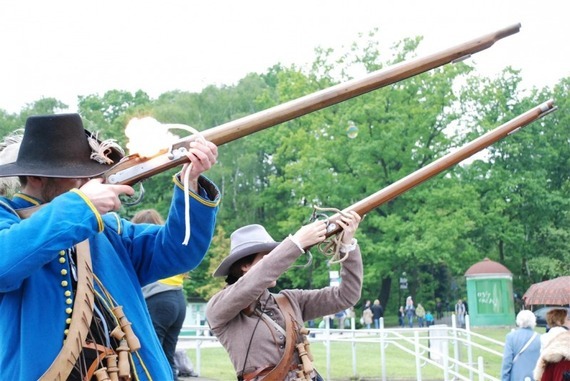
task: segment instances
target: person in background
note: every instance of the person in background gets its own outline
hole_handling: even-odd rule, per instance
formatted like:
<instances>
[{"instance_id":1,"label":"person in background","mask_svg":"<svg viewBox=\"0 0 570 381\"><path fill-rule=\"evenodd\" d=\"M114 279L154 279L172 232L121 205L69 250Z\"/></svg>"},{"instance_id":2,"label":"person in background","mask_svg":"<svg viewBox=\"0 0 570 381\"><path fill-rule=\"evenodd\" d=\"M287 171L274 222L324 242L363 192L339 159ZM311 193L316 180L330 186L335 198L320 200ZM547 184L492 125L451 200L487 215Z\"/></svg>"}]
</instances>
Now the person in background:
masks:
<instances>
[{"instance_id":1,"label":"person in background","mask_svg":"<svg viewBox=\"0 0 570 381\"><path fill-rule=\"evenodd\" d=\"M555 308L547 312L546 317L546 321L548 328L548 332L544 333L541 337L541 348L543 348L547 345L550 340L558 334L568 330L567 323L568 314L567 309L563 308Z\"/></svg>"},{"instance_id":2,"label":"person in background","mask_svg":"<svg viewBox=\"0 0 570 381\"><path fill-rule=\"evenodd\" d=\"M465 315L469 315L469 306L466 300L466 298L464 298L463 300L462 298L463 307L464 305Z\"/></svg>"},{"instance_id":3,"label":"person in background","mask_svg":"<svg viewBox=\"0 0 570 381\"><path fill-rule=\"evenodd\" d=\"M3 138L5 139L0 143L0 165L8 164L17 160L18 152L22 138L23 130L17 130ZM20 183L17 177L0 177L0 196L7 197L11 197L20 189Z\"/></svg>"},{"instance_id":4,"label":"person in background","mask_svg":"<svg viewBox=\"0 0 570 381\"><path fill-rule=\"evenodd\" d=\"M416 311L415 309L413 300L411 296L408 296L406 300L406 304L404 310L405 316L407 320L409 328L412 328L415 315L416 315Z\"/></svg>"},{"instance_id":5,"label":"person in background","mask_svg":"<svg viewBox=\"0 0 570 381\"><path fill-rule=\"evenodd\" d=\"M346 314L346 318L350 320L346 321L345 319L345 327L348 325L347 329L348 327L349 329L352 325L352 321L355 317L355 313L354 306L351 306L345 310Z\"/></svg>"},{"instance_id":6,"label":"person in background","mask_svg":"<svg viewBox=\"0 0 570 381\"><path fill-rule=\"evenodd\" d=\"M347 317L346 310L342 310L335 313L335 320L338 320L338 324L336 328L339 329L343 329L346 327L344 326L346 317Z\"/></svg>"},{"instance_id":7,"label":"person in background","mask_svg":"<svg viewBox=\"0 0 570 381\"><path fill-rule=\"evenodd\" d=\"M533 370L539 357L540 351L540 339L538 333L534 331L536 324L536 316L530 310L521 310L516 317L516 324L518 328L512 331L506 335L501 371L501 381L531 381L533 376Z\"/></svg>"},{"instance_id":8,"label":"person in background","mask_svg":"<svg viewBox=\"0 0 570 381\"><path fill-rule=\"evenodd\" d=\"M176 366L175 359L176 346L186 315L186 300L183 288L183 281L187 274L180 274L151 283L143 287L142 290L151 318L154 328L173 373L173 379L178 380L178 370ZM154 209L147 209L137 212L130 221L137 224L144 223L159 225L163 225L164 221L161 215Z\"/></svg>"},{"instance_id":9,"label":"person in background","mask_svg":"<svg viewBox=\"0 0 570 381\"><path fill-rule=\"evenodd\" d=\"M231 233L230 252L214 272L214 276L225 276L227 285L209 300L206 310L207 319L212 331L226 350L235 369L238 380L259 380L263 379L285 381L301 379L306 380L322 380L308 354L309 345L304 322L348 308L357 303L361 296L363 269L360 251L354 236L361 218L356 212L342 214L338 222L343 231L338 235L342 259L340 275L342 280L338 285L315 289L285 289L276 294L270 293L269 288L275 287L278 279L307 249L326 239L327 225L325 221L316 221L304 226L281 242L276 242L262 226L255 224L242 227Z\"/></svg>"},{"instance_id":10,"label":"person in background","mask_svg":"<svg viewBox=\"0 0 570 381\"><path fill-rule=\"evenodd\" d=\"M365 329L370 329L373 321L373 314L371 308L371 301L367 300L364 307L362 315L362 319L363 325L367 328Z\"/></svg>"},{"instance_id":11,"label":"person in background","mask_svg":"<svg viewBox=\"0 0 570 381\"><path fill-rule=\"evenodd\" d=\"M430 311L428 310L426 313L425 317L426 325L428 327L434 324L434 317Z\"/></svg>"},{"instance_id":12,"label":"person in background","mask_svg":"<svg viewBox=\"0 0 570 381\"><path fill-rule=\"evenodd\" d=\"M398 319L399 327L402 328L406 325L404 323L405 313L403 305L402 307L401 305L398 311Z\"/></svg>"},{"instance_id":13,"label":"person in background","mask_svg":"<svg viewBox=\"0 0 570 381\"><path fill-rule=\"evenodd\" d=\"M570 381L570 318L567 313L562 313L567 309L555 309L551 318L565 316L565 323L561 326L557 326L554 332L550 331L541 336L550 335L541 349L540 355L533 373L535 380L542 381ZM548 321L548 312L547 314L547 323Z\"/></svg>"},{"instance_id":14,"label":"person in background","mask_svg":"<svg viewBox=\"0 0 570 381\"><path fill-rule=\"evenodd\" d=\"M378 299L376 299L372 305L371 308L375 329L379 329L380 327L380 318L382 318L384 313L383 307Z\"/></svg>"},{"instance_id":15,"label":"person in background","mask_svg":"<svg viewBox=\"0 0 570 381\"><path fill-rule=\"evenodd\" d=\"M455 313L457 321L457 324L459 328L464 328L465 326L465 318L466 310L465 305L461 299L458 299L458 300L455 306Z\"/></svg>"},{"instance_id":16,"label":"person in background","mask_svg":"<svg viewBox=\"0 0 570 381\"><path fill-rule=\"evenodd\" d=\"M418 327L424 327L425 311L424 307L419 303L418 304L416 310L416 314L418 322Z\"/></svg>"},{"instance_id":17,"label":"person in background","mask_svg":"<svg viewBox=\"0 0 570 381\"><path fill-rule=\"evenodd\" d=\"M438 298L437 297L436 306L436 319L439 320L443 318L443 305L442 301Z\"/></svg>"}]
</instances>

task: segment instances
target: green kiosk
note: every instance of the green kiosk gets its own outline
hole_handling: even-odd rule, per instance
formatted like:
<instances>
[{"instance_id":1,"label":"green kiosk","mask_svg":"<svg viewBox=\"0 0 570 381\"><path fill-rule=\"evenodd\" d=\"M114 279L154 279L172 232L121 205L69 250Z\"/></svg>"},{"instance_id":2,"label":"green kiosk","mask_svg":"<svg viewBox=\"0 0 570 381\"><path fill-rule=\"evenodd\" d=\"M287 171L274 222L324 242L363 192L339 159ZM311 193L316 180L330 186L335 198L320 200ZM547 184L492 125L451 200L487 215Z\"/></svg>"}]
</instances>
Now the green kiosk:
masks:
<instances>
[{"instance_id":1,"label":"green kiosk","mask_svg":"<svg viewBox=\"0 0 570 381\"><path fill-rule=\"evenodd\" d=\"M473 265L465 272L468 301L467 299L470 323L473 326L512 325L515 319L512 280L512 274L504 265L486 258L484 260Z\"/></svg>"}]
</instances>

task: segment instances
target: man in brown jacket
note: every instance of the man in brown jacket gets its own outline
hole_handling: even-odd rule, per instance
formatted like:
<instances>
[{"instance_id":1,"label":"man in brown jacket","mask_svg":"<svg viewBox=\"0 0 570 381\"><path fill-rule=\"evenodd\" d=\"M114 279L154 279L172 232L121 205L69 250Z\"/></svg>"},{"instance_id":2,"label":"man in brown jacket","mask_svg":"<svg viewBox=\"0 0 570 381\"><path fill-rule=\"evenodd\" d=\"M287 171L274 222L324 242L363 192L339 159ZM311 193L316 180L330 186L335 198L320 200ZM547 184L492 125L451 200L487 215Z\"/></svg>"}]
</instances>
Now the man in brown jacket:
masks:
<instances>
[{"instance_id":1,"label":"man in brown jacket","mask_svg":"<svg viewBox=\"0 0 570 381\"><path fill-rule=\"evenodd\" d=\"M354 234L361 219L358 214L350 212L338 222L343 229L339 252L346 258L342 263L341 274L342 281L339 285L312 290L283 290L278 294L271 294L268 289L275 286L278 277L290 267L305 249L323 241L326 236L326 222L317 221L307 225L281 242L275 242L261 225L249 225L236 230L231 237L231 251L214 272L214 276L226 276L227 286L213 297L208 303L206 313L209 325L230 356L239 380L294 380L298 378L305 380L321 380L306 352L309 345L305 335L304 322L348 308L357 303L361 294L363 268L360 252Z\"/></svg>"}]
</instances>

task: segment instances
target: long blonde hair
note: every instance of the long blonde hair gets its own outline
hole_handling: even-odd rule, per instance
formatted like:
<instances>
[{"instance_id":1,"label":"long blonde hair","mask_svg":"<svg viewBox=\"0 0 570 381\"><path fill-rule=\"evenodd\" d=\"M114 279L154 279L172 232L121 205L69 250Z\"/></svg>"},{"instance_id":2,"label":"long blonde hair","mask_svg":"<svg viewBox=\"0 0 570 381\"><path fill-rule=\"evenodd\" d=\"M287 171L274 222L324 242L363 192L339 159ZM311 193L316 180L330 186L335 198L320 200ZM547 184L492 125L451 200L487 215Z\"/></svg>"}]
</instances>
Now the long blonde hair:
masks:
<instances>
[{"instance_id":1,"label":"long blonde hair","mask_svg":"<svg viewBox=\"0 0 570 381\"><path fill-rule=\"evenodd\" d=\"M131 220L134 223L150 223L160 225L164 225L164 220L162 216L154 209L145 209L136 213Z\"/></svg>"}]
</instances>

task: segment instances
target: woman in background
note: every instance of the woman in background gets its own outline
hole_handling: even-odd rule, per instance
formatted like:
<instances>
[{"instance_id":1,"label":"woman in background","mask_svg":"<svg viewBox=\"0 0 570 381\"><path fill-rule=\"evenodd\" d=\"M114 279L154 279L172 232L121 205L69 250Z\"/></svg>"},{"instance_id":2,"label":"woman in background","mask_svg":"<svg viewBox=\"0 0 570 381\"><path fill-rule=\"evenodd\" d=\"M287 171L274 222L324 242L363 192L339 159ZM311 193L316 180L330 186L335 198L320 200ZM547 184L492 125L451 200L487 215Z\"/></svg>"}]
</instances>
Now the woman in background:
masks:
<instances>
[{"instance_id":1,"label":"woman in background","mask_svg":"<svg viewBox=\"0 0 570 381\"><path fill-rule=\"evenodd\" d=\"M532 380L534 368L538 359L540 352L540 340L539 336L534 330L536 323L536 316L530 310L522 310L517 314L516 321L517 329L510 332L506 336L501 372L501 381L515 381Z\"/></svg>"},{"instance_id":2,"label":"woman in background","mask_svg":"<svg viewBox=\"0 0 570 381\"><path fill-rule=\"evenodd\" d=\"M547 345L550 340L558 334L568 330L568 327L566 327L566 323L568 315L566 308L556 308L547 312L546 317L546 321L548 328L547 332L541 336L541 348L543 348Z\"/></svg>"},{"instance_id":3,"label":"woman in background","mask_svg":"<svg viewBox=\"0 0 570 381\"><path fill-rule=\"evenodd\" d=\"M362 320L363 318L363 325L367 328L365 329L370 329L373 319L373 314L371 310L371 304L370 300L367 300L365 305L363 309Z\"/></svg>"},{"instance_id":4,"label":"woman in background","mask_svg":"<svg viewBox=\"0 0 570 381\"><path fill-rule=\"evenodd\" d=\"M183 290L183 281L187 274L181 274L154 282L143 287L142 290L152 321L155 330L163 350L172 369L174 380L178 380L178 371L175 361L175 353L179 334L180 334L186 314L186 299ZM164 221L160 214L154 209L147 209L137 212L132 219L132 223L148 223L158 225L163 225Z\"/></svg>"}]
</instances>

